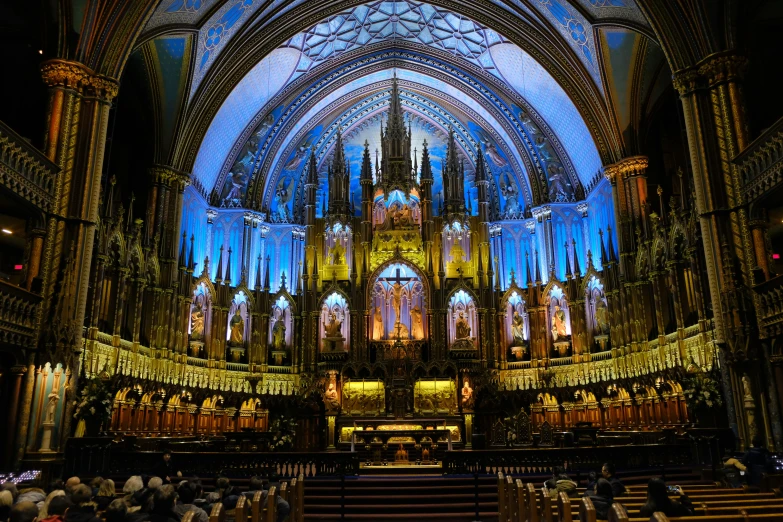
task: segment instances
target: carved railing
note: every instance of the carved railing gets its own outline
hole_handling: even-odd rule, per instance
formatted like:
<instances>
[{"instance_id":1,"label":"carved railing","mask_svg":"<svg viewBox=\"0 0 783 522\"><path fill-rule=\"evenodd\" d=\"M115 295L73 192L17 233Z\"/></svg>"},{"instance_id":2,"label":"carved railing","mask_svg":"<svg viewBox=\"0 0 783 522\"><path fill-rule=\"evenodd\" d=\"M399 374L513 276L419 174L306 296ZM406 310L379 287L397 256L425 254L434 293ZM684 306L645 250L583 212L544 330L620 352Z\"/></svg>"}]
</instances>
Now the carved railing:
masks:
<instances>
[{"instance_id":1,"label":"carved railing","mask_svg":"<svg viewBox=\"0 0 783 522\"><path fill-rule=\"evenodd\" d=\"M733 162L738 166L743 185L743 190L747 203L751 203L766 194L770 193L783 182L783 118L781 118L734 158Z\"/></svg>"},{"instance_id":2,"label":"carved railing","mask_svg":"<svg viewBox=\"0 0 783 522\"><path fill-rule=\"evenodd\" d=\"M356 475L359 469L359 462L356 452L267 452L203 451L195 448L193 451L174 451L172 460L177 469L185 476L207 477L222 474L233 477L247 477L255 475L269 476L275 474L285 478L301 475L306 477L323 476ZM149 472L161 459L162 451L139 451L134 445L132 440L117 443L108 437L69 438L65 452L65 474L70 475L90 476L111 474L126 477Z\"/></svg>"},{"instance_id":3,"label":"carved railing","mask_svg":"<svg viewBox=\"0 0 783 522\"><path fill-rule=\"evenodd\" d=\"M780 335L783 331L783 275L779 275L761 284L754 287L757 298L757 313L760 335L763 338L768 338Z\"/></svg>"},{"instance_id":4,"label":"carved railing","mask_svg":"<svg viewBox=\"0 0 783 522\"><path fill-rule=\"evenodd\" d=\"M5 124L0 121L0 184L12 192L44 211L49 212L53 210L52 206L55 200L56 180L59 168L34 147Z\"/></svg>"},{"instance_id":5,"label":"carved railing","mask_svg":"<svg viewBox=\"0 0 783 522\"><path fill-rule=\"evenodd\" d=\"M587 472L601 468L604 462L622 462L623 469L648 469L691 465L694 461L693 447L685 442L678 444L607 446L593 447L588 450L584 448L551 448L450 451L446 452L443 458L443 471L447 474L494 474L501 472L508 474L539 473L548 472L555 467L567 463L569 472Z\"/></svg>"},{"instance_id":6,"label":"carved railing","mask_svg":"<svg viewBox=\"0 0 783 522\"><path fill-rule=\"evenodd\" d=\"M41 299L38 295L29 292L22 288L0 280L0 341L7 344L28 348L35 345L37 314L37 307Z\"/></svg>"}]
</instances>

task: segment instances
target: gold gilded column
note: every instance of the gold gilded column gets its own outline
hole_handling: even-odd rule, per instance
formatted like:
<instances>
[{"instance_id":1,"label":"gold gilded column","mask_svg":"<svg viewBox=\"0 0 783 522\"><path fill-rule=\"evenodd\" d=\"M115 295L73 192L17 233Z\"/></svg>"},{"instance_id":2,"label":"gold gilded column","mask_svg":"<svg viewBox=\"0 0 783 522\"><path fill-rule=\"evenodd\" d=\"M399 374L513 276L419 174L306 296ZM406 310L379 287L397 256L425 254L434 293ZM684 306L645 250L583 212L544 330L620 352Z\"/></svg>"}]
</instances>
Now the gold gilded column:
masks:
<instances>
[{"instance_id":1,"label":"gold gilded column","mask_svg":"<svg viewBox=\"0 0 783 522\"><path fill-rule=\"evenodd\" d=\"M52 335L66 340L57 345L54 363L62 362L71 369L70 389L66 392L71 396L75 393L79 372L79 354L82 349L82 327L84 323L93 250L94 235L99 207L102 171L109 113L112 101L118 91L118 82L114 79L96 74L81 63L58 59L45 62L41 65L42 78L48 89L49 97L44 152L61 170L55 193L57 205L53 213L55 222L52 228L51 247L47 252L48 262L44 263L42 324L50 325ZM69 436L74 404L70 400L66 405L62 435ZM27 416L22 416L20 430L26 431ZM55 283L60 280L67 281L58 289ZM24 447L19 446L20 458Z\"/></svg>"}]
</instances>

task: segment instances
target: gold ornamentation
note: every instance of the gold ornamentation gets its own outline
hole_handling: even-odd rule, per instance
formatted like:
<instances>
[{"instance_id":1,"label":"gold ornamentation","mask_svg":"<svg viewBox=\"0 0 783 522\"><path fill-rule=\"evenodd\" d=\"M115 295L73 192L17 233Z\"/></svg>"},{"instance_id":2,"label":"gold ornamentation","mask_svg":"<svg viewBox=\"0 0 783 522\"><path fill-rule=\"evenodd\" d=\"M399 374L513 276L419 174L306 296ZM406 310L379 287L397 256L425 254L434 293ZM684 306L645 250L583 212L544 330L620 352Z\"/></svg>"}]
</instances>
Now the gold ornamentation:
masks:
<instances>
[{"instance_id":1,"label":"gold ornamentation","mask_svg":"<svg viewBox=\"0 0 783 522\"><path fill-rule=\"evenodd\" d=\"M42 64L41 68L42 78L45 84L50 87L60 87L73 89L99 98L108 102L112 101L118 93L119 85L118 80L102 75L97 75L81 63L62 60L51 60Z\"/></svg>"}]
</instances>

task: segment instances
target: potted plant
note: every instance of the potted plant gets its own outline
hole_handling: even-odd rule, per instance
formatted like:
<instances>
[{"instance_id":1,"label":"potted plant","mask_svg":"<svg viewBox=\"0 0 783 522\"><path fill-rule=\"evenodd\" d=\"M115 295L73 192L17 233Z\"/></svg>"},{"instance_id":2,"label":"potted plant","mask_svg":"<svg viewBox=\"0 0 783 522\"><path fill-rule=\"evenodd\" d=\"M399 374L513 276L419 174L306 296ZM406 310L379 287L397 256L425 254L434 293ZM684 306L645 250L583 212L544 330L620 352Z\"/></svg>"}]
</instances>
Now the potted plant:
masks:
<instances>
[{"instance_id":1,"label":"potted plant","mask_svg":"<svg viewBox=\"0 0 783 522\"><path fill-rule=\"evenodd\" d=\"M698 369L683 381L684 388L683 392L685 397L687 408L696 417L697 423L703 427L710 427L706 426L711 417L714 421L713 409L723 404L723 399L720 390L720 385L717 379L709 372Z\"/></svg>"},{"instance_id":2,"label":"potted plant","mask_svg":"<svg viewBox=\"0 0 783 522\"><path fill-rule=\"evenodd\" d=\"M110 419L112 408L112 396L111 392L104 381L97 377L86 382L82 387L74 415L75 419L84 421L86 436L97 436L102 425Z\"/></svg>"},{"instance_id":3,"label":"potted plant","mask_svg":"<svg viewBox=\"0 0 783 522\"><path fill-rule=\"evenodd\" d=\"M273 435L270 447L270 451L290 451L293 447L296 434L297 422L293 417L282 414L273 420L269 430Z\"/></svg>"}]
</instances>

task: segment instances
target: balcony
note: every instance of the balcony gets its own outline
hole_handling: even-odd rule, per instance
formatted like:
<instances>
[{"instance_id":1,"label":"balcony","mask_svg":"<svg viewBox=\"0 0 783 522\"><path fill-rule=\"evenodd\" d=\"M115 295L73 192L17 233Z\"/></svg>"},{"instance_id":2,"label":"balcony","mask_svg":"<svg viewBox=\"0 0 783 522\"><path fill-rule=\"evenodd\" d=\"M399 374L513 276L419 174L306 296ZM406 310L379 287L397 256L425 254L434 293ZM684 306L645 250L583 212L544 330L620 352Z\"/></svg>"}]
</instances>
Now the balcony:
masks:
<instances>
[{"instance_id":1,"label":"balcony","mask_svg":"<svg viewBox=\"0 0 783 522\"><path fill-rule=\"evenodd\" d=\"M41 297L0 279L0 343L26 348L34 347L36 340L37 312Z\"/></svg>"},{"instance_id":2,"label":"balcony","mask_svg":"<svg viewBox=\"0 0 783 522\"><path fill-rule=\"evenodd\" d=\"M52 212L55 202L56 180L60 169L42 153L2 122L0 122L0 186L15 194L37 208L47 212Z\"/></svg>"}]
</instances>

